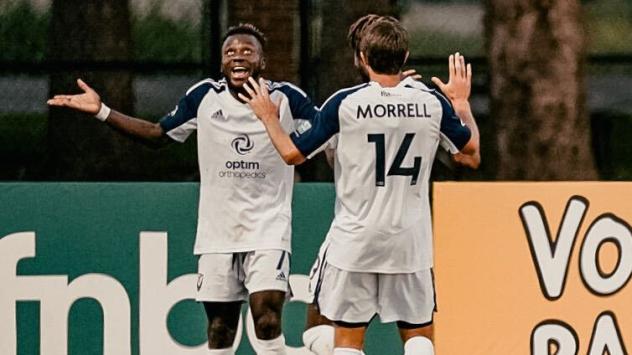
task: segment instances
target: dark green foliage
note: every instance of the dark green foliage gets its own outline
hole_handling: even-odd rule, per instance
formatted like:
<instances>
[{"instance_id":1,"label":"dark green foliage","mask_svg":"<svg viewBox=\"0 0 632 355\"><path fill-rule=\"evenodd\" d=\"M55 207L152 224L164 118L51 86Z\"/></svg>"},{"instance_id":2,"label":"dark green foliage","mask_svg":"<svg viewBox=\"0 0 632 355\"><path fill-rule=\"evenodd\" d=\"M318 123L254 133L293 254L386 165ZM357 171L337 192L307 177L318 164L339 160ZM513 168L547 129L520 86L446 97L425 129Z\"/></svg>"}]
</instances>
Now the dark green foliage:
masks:
<instances>
[{"instance_id":1,"label":"dark green foliage","mask_svg":"<svg viewBox=\"0 0 632 355\"><path fill-rule=\"evenodd\" d=\"M33 113L31 114L0 114L0 158L4 160L27 161L32 161L34 157L42 154L45 149L45 141L47 125L46 115L42 114Z\"/></svg>"},{"instance_id":2,"label":"dark green foliage","mask_svg":"<svg viewBox=\"0 0 632 355\"><path fill-rule=\"evenodd\" d=\"M632 1L628 0L595 0L591 1L586 1L584 6L588 37L589 51L592 54L619 53L628 53L632 52L632 41L629 40L632 29Z\"/></svg>"},{"instance_id":3,"label":"dark green foliage","mask_svg":"<svg viewBox=\"0 0 632 355\"><path fill-rule=\"evenodd\" d=\"M134 16L132 20L133 52L133 59L138 61L181 62L199 62L201 58L201 35L198 24L166 18L160 14L158 5L154 5L147 14ZM2 46L0 53L0 61L40 61L44 59L47 51L48 34L50 15L49 10L39 12L25 0L19 0L14 3L0 8L0 42Z\"/></svg>"},{"instance_id":4,"label":"dark green foliage","mask_svg":"<svg viewBox=\"0 0 632 355\"><path fill-rule=\"evenodd\" d=\"M45 160L46 148L47 119L45 114L4 114L0 116L0 162L0 180L30 180L33 167L40 167Z\"/></svg>"},{"instance_id":5,"label":"dark green foliage","mask_svg":"<svg viewBox=\"0 0 632 355\"><path fill-rule=\"evenodd\" d=\"M134 16L132 24L133 54L134 60L145 61L178 62L199 62L201 59L201 33L197 25L166 18L160 14L158 6L153 6L148 14L140 16Z\"/></svg>"},{"instance_id":6,"label":"dark green foliage","mask_svg":"<svg viewBox=\"0 0 632 355\"><path fill-rule=\"evenodd\" d=\"M632 115L619 112L605 111L596 112L591 115L592 141L593 149L595 156L601 179L608 180L628 180L632 179L632 142L628 139L632 134Z\"/></svg>"},{"instance_id":7,"label":"dark green foliage","mask_svg":"<svg viewBox=\"0 0 632 355\"><path fill-rule=\"evenodd\" d=\"M50 17L48 12L38 13L26 0L21 0L7 7L4 11L0 11L0 41L2 50L0 52L0 60L13 61L39 61L43 60L46 52L47 35L49 20Z\"/></svg>"}]
</instances>

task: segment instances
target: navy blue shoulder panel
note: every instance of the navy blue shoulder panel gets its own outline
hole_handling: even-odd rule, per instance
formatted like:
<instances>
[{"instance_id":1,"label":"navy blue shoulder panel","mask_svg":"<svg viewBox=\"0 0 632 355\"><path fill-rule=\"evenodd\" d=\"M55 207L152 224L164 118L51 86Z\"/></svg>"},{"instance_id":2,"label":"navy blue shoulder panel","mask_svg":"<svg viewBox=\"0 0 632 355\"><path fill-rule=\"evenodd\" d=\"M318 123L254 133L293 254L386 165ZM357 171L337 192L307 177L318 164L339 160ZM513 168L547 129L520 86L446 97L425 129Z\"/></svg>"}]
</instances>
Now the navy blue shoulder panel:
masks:
<instances>
[{"instance_id":1,"label":"navy blue shoulder panel","mask_svg":"<svg viewBox=\"0 0 632 355\"><path fill-rule=\"evenodd\" d=\"M427 91L437 98L441 104L443 113L441 119L440 130L454 145L460 151L469 141L471 137L471 131L467 126L463 125L460 119L454 110L451 104L447 98L436 90Z\"/></svg>"},{"instance_id":2,"label":"navy blue shoulder panel","mask_svg":"<svg viewBox=\"0 0 632 355\"><path fill-rule=\"evenodd\" d=\"M270 92L279 91L283 93L288 99L291 112L294 119L298 119L313 120L318 110L307 95L297 87L287 82L270 82Z\"/></svg>"},{"instance_id":3,"label":"navy blue shoulder panel","mask_svg":"<svg viewBox=\"0 0 632 355\"><path fill-rule=\"evenodd\" d=\"M442 114L440 126L440 130L454 145L457 149L461 150L469 141L471 137L471 133L470 129L462 124L451 103L438 88L430 89L416 88L410 85L406 85L406 87L426 92L436 97L442 107Z\"/></svg>"},{"instance_id":4,"label":"navy blue shoulder panel","mask_svg":"<svg viewBox=\"0 0 632 355\"><path fill-rule=\"evenodd\" d=\"M197 117L197 111L202 100L208 92L212 90L219 93L225 90L227 86L208 80L210 81L204 81L192 87L185 96L181 98L175 110L163 117L159 123L162 127L164 134L192 119Z\"/></svg>"},{"instance_id":5,"label":"navy blue shoulder panel","mask_svg":"<svg viewBox=\"0 0 632 355\"><path fill-rule=\"evenodd\" d=\"M368 84L362 84L354 87L341 90L337 92L327 99L314 119L311 123L311 128L303 132L294 132L291 136L292 141L302 154L306 157L323 145L330 138L334 135L339 132L340 128L339 110L342 103L348 96L368 86Z\"/></svg>"}]
</instances>

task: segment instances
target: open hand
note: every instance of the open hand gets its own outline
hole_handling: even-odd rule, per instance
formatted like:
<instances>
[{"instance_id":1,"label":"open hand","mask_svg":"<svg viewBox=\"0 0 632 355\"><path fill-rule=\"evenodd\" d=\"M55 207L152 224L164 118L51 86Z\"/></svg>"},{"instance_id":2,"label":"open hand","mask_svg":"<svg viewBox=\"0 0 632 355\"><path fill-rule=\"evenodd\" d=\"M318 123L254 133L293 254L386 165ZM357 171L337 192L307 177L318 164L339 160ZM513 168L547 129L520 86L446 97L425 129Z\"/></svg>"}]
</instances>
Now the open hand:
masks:
<instances>
[{"instance_id":1,"label":"open hand","mask_svg":"<svg viewBox=\"0 0 632 355\"><path fill-rule=\"evenodd\" d=\"M431 79L449 99L454 104L468 100L471 92L471 81L472 73L471 64L465 65L465 58L457 52L453 55L449 55L449 79L447 84L443 83L439 78L433 77Z\"/></svg>"},{"instance_id":2,"label":"open hand","mask_svg":"<svg viewBox=\"0 0 632 355\"><path fill-rule=\"evenodd\" d=\"M238 95L240 99L249 104L256 116L261 120L272 119L278 120L278 106L273 103L270 98L268 89L264 79L260 78L258 82L250 76L248 79L249 82L243 85L243 87L250 97L247 96L240 93Z\"/></svg>"},{"instance_id":3,"label":"open hand","mask_svg":"<svg viewBox=\"0 0 632 355\"><path fill-rule=\"evenodd\" d=\"M90 87L80 79L77 79L77 84L84 92L83 94L71 95L56 95L47 101L47 105L54 106L67 107L94 115L97 114L101 107L101 100L99 95Z\"/></svg>"}]
</instances>

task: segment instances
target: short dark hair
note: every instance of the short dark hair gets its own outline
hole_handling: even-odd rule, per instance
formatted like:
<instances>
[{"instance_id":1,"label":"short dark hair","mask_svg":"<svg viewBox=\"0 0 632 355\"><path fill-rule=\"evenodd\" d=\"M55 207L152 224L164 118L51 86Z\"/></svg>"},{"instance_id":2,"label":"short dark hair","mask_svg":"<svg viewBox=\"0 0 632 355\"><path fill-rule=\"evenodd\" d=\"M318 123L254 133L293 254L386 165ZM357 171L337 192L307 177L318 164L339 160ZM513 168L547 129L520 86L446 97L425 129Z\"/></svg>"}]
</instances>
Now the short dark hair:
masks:
<instances>
[{"instance_id":1,"label":"short dark hair","mask_svg":"<svg viewBox=\"0 0 632 355\"><path fill-rule=\"evenodd\" d=\"M265 46L266 42L266 38L263 32L258 28L252 24L248 23L241 23L238 25L229 27L222 38L222 44L229 37L233 35L241 34L252 35L258 40L261 45L262 50Z\"/></svg>"},{"instance_id":2,"label":"short dark hair","mask_svg":"<svg viewBox=\"0 0 632 355\"><path fill-rule=\"evenodd\" d=\"M398 74L405 62L408 50L408 33L398 21L377 21L366 28L359 45L359 50L364 54L367 61L372 70L380 74Z\"/></svg>"},{"instance_id":3,"label":"short dark hair","mask_svg":"<svg viewBox=\"0 0 632 355\"><path fill-rule=\"evenodd\" d=\"M384 16L373 14L369 14L360 18L353 23L350 27L347 35L347 39L350 46L356 55L359 55L359 46L360 42L368 27L373 24L380 21L387 21L394 22L398 21L393 17L389 16Z\"/></svg>"}]
</instances>

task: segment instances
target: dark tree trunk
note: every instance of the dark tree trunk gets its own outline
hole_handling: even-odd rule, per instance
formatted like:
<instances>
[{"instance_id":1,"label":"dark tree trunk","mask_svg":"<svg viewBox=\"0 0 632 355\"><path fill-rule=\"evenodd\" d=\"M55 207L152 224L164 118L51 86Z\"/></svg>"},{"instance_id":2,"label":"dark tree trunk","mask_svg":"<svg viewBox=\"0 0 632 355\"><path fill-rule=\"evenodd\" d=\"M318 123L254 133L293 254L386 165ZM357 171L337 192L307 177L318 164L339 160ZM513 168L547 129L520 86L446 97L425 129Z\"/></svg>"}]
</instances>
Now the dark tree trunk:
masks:
<instances>
[{"instance_id":1,"label":"dark tree trunk","mask_svg":"<svg viewBox=\"0 0 632 355\"><path fill-rule=\"evenodd\" d=\"M137 179L145 177L147 148L112 130L104 124L85 114L77 113L67 109L51 108L49 116L47 178L57 180L118 180ZM54 0L52 6L52 15L50 32L49 59L55 61L77 61L81 62L104 61L126 61L130 59L131 45L130 17L128 0L85 1L81 0ZM81 77L99 93L103 101L109 106L125 113L132 114L134 98L132 88L132 76L130 72L112 71L72 71L52 73L50 77L50 94L69 93L79 93L75 79Z\"/></svg>"},{"instance_id":2,"label":"dark tree trunk","mask_svg":"<svg viewBox=\"0 0 632 355\"><path fill-rule=\"evenodd\" d=\"M331 0L323 0L321 12L322 16L319 62L314 73L317 77L318 88L316 98L320 103L339 89L360 83L361 77L353 66L353 55L346 38L349 26L359 18L368 14L389 15L398 17L397 1L389 0L374 0L370 1L360 0L347 0L343 1Z\"/></svg>"},{"instance_id":3,"label":"dark tree trunk","mask_svg":"<svg viewBox=\"0 0 632 355\"><path fill-rule=\"evenodd\" d=\"M580 0L487 0L486 16L487 48L490 68L491 119L494 123L497 142L497 178L505 180L580 180L597 178L591 147L589 118L586 111L584 79L585 34L583 26Z\"/></svg>"}]
</instances>

